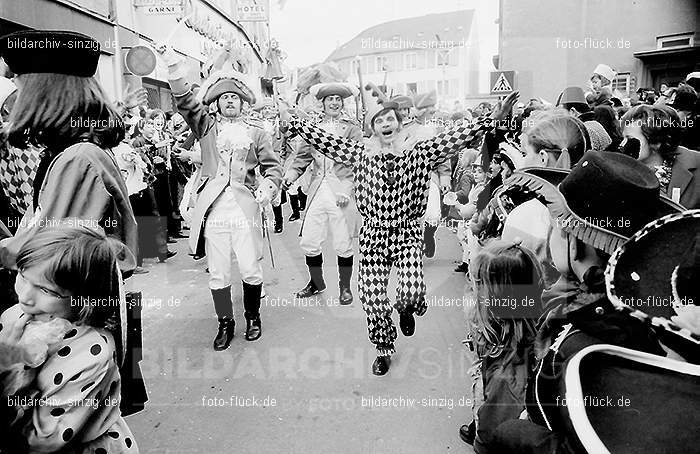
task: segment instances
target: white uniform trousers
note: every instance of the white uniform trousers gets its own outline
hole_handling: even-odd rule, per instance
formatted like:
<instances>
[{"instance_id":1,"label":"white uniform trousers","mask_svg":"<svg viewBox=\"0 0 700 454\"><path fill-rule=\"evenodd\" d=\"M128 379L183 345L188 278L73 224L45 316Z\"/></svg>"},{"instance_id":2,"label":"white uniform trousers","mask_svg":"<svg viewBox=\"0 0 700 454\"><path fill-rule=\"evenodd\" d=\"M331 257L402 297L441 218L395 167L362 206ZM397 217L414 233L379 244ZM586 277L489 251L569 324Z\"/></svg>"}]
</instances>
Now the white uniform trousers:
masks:
<instances>
[{"instance_id":1,"label":"white uniform trousers","mask_svg":"<svg viewBox=\"0 0 700 454\"><path fill-rule=\"evenodd\" d=\"M207 219L204 232L206 253L208 258L209 271L210 275L209 284L210 289L220 289L232 285L232 261L237 260L243 282L253 285L261 284L263 280L263 275L260 251L260 246L256 244L257 240L261 235L261 221L251 222L245 215L230 189L226 189L214 204Z\"/></svg>"},{"instance_id":2,"label":"white uniform trousers","mask_svg":"<svg viewBox=\"0 0 700 454\"><path fill-rule=\"evenodd\" d=\"M349 208L342 209L336 205L336 195L324 178L308 207L303 225L300 246L306 256L316 256L322 253L322 244L327 237L329 226L332 234L335 252L340 257L348 257L353 255L352 240L350 229L345 217L344 210Z\"/></svg>"}]
</instances>

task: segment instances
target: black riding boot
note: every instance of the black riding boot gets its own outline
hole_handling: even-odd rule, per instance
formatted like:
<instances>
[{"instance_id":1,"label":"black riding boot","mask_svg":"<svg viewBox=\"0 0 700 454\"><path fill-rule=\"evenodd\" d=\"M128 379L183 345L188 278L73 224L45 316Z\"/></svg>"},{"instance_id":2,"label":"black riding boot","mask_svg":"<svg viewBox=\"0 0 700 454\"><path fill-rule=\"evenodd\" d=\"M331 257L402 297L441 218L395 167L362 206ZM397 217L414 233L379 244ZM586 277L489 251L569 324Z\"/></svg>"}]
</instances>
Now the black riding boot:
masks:
<instances>
[{"instance_id":1,"label":"black riding boot","mask_svg":"<svg viewBox=\"0 0 700 454\"><path fill-rule=\"evenodd\" d=\"M290 217L289 218L289 222L292 222L297 220L300 219L299 197L297 195L289 193L289 197L290 205L292 209L292 213Z\"/></svg>"},{"instance_id":2,"label":"black riding boot","mask_svg":"<svg viewBox=\"0 0 700 454\"><path fill-rule=\"evenodd\" d=\"M274 232L277 233L282 233L283 231L283 219L282 206L281 204L277 206L273 205L274 221Z\"/></svg>"},{"instance_id":3,"label":"black riding boot","mask_svg":"<svg viewBox=\"0 0 700 454\"><path fill-rule=\"evenodd\" d=\"M243 299L245 312L246 326L246 340L251 341L257 340L261 336L260 303L262 287L262 284L253 285L243 282Z\"/></svg>"},{"instance_id":4,"label":"black riding boot","mask_svg":"<svg viewBox=\"0 0 700 454\"><path fill-rule=\"evenodd\" d=\"M233 318L233 305L231 299L231 286L221 289L211 289L215 309L219 322L218 331L213 343L214 350L219 351L224 350L228 348L234 336L235 326L235 322Z\"/></svg>"},{"instance_id":5,"label":"black riding boot","mask_svg":"<svg viewBox=\"0 0 700 454\"><path fill-rule=\"evenodd\" d=\"M431 258L435 255L435 234L437 230L437 227L426 223L424 231L424 252L426 257Z\"/></svg>"},{"instance_id":6,"label":"black riding boot","mask_svg":"<svg viewBox=\"0 0 700 454\"><path fill-rule=\"evenodd\" d=\"M342 257L338 256L339 282L340 293L339 300L340 305L348 305L352 303L353 297L350 287L353 265L353 256L346 257Z\"/></svg>"},{"instance_id":7,"label":"black riding boot","mask_svg":"<svg viewBox=\"0 0 700 454\"><path fill-rule=\"evenodd\" d=\"M298 191L299 203L299 210L304 211L306 207L307 197L307 196L299 187Z\"/></svg>"},{"instance_id":8,"label":"black riding boot","mask_svg":"<svg viewBox=\"0 0 700 454\"><path fill-rule=\"evenodd\" d=\"M308 284L295 295L298 298L306 298L317 294L325 290L326 286L323 277L323 273L322 262L323 264L322 254L315 256L306 256L306 263L309 270L310 280Z\"/></svg>"}]
</instances>

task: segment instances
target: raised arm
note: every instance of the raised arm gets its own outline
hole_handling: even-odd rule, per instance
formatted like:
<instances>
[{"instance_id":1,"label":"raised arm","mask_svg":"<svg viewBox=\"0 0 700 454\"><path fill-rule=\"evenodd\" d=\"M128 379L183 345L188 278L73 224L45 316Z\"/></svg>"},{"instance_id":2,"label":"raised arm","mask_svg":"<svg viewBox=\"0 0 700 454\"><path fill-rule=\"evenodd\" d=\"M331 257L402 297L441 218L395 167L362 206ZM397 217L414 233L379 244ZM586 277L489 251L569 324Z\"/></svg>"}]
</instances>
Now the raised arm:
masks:
<instances>
[{"instance_id":1,"label":"raised arm","mask_svg":"<svg viewBox=\"0 0 700 454\"><path fill-rule=\"evenodd\" d=\"M354 168L359 161L364 149L364 143L345 138L335 136L310 123L309 121L290 116L289 121L291 132L299 134L301 138L314 148L336 162L347 165Z\"/></svg>"},{"instance_id":2,"label":"raised arm","mask_svg":"<svg viewBox=\"0 0 700 454\"><path fill-rule=\"evenodd\" d=\"M490 129L491 125L490 121L479 120L473 123L468 123L464 122L460 125L449 129L439 134L432 138L421 141L416 144L415 149L423 153L431 168L444 161L453 154L466 147L468 143L472 141L480 130Z\"/></svg>"}]
</instances>

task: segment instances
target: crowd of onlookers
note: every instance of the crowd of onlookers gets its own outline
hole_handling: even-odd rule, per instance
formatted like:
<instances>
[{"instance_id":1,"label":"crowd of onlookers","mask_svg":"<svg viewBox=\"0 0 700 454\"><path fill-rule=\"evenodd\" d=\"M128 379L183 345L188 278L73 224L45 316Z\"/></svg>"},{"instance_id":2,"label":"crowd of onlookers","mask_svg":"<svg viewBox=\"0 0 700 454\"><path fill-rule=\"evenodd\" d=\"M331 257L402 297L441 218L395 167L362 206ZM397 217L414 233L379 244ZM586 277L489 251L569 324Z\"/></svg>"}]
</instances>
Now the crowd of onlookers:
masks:
<instances>
[{"instance_id":1,"label":"crowd of onlookers","mask_svg":"<svg viewBox=\"0 0 700 454\"><path fill-rule=\"evenodd\" d=\"M551 378L542 369L555 357L562 365L585 345L611 344L697 364L700 347L696 338L684 353L672 356L655 328L639 325L635 317L622 318L624 298L615 300L615 279L604 280L604 272L615 273L611 255L646 225L647 231L683 217L698 217L700 205L699 98L700 73L693 73L676 87L667 88L657 98L648 90L623 103L612 95L609 79L599 74L600 65L592 75L589 94L579 87L565 88L553 106L534 98L515 107L512 118L479 137L453 160L452 192L444 196L446 218L464 250L456 271L466 273L475 303L467 307L468 328L467 343L475 355L473 420L460 428L460 436L479 452L580 452L592 436L573 429L563 399L563 366ZM683 230L685 236L662 238L669 244L656 244L656 248L689 249L692 274L697 279L697 221ZM643 307L640 312L673 320L698 336L700 329L695 318L677 307L661 313ZM490 107L484 102L471 111L435 115L444 122L488 114ZM636 266L663 274L661 249ZM660 298L670 291L671 269L665 277L668 288L640 291L642 298ZM497 303L533 300L535 305L516 308L517 304ZM585 342L569 334L571 328L586 335ZM697 292L691 291L690 306L698 306ZM657 446L671 446L666 436ZM618 438L630 437L621 432Z\"/></svg>"}]
</instances>

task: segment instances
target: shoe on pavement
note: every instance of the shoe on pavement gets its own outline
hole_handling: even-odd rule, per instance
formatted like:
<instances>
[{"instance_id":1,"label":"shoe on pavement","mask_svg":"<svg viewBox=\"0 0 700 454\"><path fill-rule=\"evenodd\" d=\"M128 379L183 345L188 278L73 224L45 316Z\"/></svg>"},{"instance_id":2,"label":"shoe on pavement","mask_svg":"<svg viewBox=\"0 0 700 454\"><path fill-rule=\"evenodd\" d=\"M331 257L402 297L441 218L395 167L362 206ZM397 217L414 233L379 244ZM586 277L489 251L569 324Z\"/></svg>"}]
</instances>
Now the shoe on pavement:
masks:
<instances>
[{"instance_id":1,"label":"shoe on pavement","mask_svg":"<svg viewBox=\"0 0 700 454\"><path fill-rule=\"evenodd\" d=\"M353 301L353 296L351 291L349 287L345 287L340 289L339 304L342 305L350 305Z\"/></svg>"},{"instance_id":2,"label":"shoe on pavement","mask_svg":"<svg viewBox=\"0 0 700 454\"><path fill-rule=\"evenodd\" d=\"M259 316L254 319L246 320L246 325L247 323L246 330L245 339L248 341L254 341L260 338L262 333L261 326L261 321Z\"/></svg>"},{"instance_id":3,"label":"shoe on pavement","mask_svg":"<svg viewBox=\"0 0 700 454\"><path fill-rule=\"evenodd\" d=\"M224 350L228 348L231 342L234 337L235 327L235 320L227 318L223 318L219 320L218 331L213 343L213 347L215 351L220 351Z\"/></svg>"},{"instance_id":4,"label":"shoe on pavement","mask_svg":"<svg viewBox=\"0 0 700 454\"><path fill-rule=\"evenodd\" d=\"M470 424L466 425L462 425L459 430L459 434L461 439L466 443L473 446L475 438L476 432L476 428L475 423L473 420Z\"/></svg>"},{"instance_id":5,"label":"shoe on pavement","mask_svg":"<svg viewBox=\"0 0 700 454\"><path fill-rule=\"evenodd\" d=\"M172 251L168 250L165 256L159 257L159 262L162 263L163 263L168 259L176 255L177 253L177 251Z\"/></svg>"},{"instance_id":6,"label":"shoe on pavement","mask_svg":"<svg viewBox=\"0 0 700 454\"><path fill-rule=\"evenodd\" d=\"M372 366L372 372L374 375L381 376L386 374L390 368L391 360L390 356L378 356L375 360Z\"/></svg>"},{"instance_id":7,"label":"shoe on pavement","mask_svg":"<svg viewBox=\"0 0 700 454\"><path fill-rule=\"evenodd\" d=\"M280 222L280 224L276 224L274 228L274 233L276 233L278 234L283 232L283 226Z\"/></svg>"},{"instance_id":8,"label":"shoe on pavement","mask_svg":"<svg viewBox=\"0 0 700 454\"><path fill-rule=\"evenodd\" d=\"M399 311L399 322L400 328L403 334L408 337L413 335L415 331L415 319L413 313L413 308L408 307L403 311Z\"/></svg>"},{"instance_id":9,"label":"shoe on pavement","mask_svg":"<svg viewBox=\"0 0 700 454\"><path fill-rule=\"evenodd\" d=\"M150 271L146 269L141 266L137 266L133 271L133 274L146 274L150 272Z\"/></svg>"},{"instance_id":10,"label":"shoe on pavement","mask_svg":"<svg viewBox=\"0 0 700 454\"><path fill-rule=\"evenodd\" d=\"M295 298L307 298L318 294L324 291L326 287L324 284L323 288L318 288L311 280L306 286L295 294Z\"/></svg>"},{"instance_id":11,"label":"shoe on pavement","mask_svg":"<svg viewBox=\"0 0 700 454\"><path fill-rule=\"evenodd\" d=\"M288 220L289 222L293 222L299 220L300 218L300 214L298 213L292 213Z\"/></svg>"}]
</instances>

